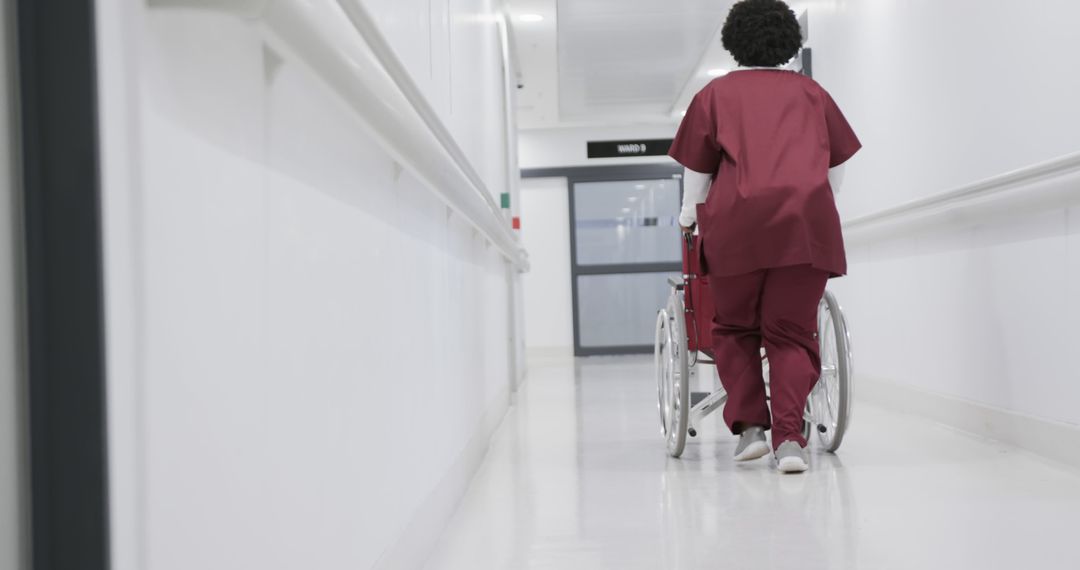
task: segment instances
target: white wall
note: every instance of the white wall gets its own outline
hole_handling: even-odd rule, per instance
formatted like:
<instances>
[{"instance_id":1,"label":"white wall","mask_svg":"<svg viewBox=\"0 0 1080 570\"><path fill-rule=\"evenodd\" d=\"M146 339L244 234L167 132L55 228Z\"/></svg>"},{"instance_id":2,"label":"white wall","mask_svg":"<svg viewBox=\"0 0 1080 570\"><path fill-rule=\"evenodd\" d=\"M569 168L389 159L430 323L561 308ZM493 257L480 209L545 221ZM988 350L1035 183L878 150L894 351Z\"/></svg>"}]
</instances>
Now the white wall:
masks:
<instances>
[{"instance_id":1,"label":"white wall","mask_svg":"<svg viewBox=\"0 0 1080 570\"><path fill-rule=\"evenodd\" d=\"M674 162L666 156L654 157L639 157L596 159L589 159L587 155L587 141L656 139L673 138L679 124L674 122L670 124L642 125L614 127L584 127L523 130L519 136L519 155L521 168L543 168L616 165L625 164L669 164Z\"/></svg>"},{"instance_id":2,"label":"white wall","mask_svg":"<svg viewBox=\"0 0 1080 570\"><path fill-rule=\"evenodd\" d=\"M905 2L898 0L859 0L844 2L808 2L815 75L835 95L866 147L851 163L839 204L848 219L1080 150L1080 76L1070 68L1080 5L1062 0L1033 3L1010 1ZM882 239L853 240L849 245L851 277L833 283L852 319L860 380L876 379L1050 421L1080 425L1080 372L1070 354L1080 341L1078 292L1080 284L1080 207L1073 201L1059 201L994 217L963 219Z\"/></svg>"},{"instance_id":3,"label":"white wall","mask_svg":"<svg viewBox=\"0 0 1080 570\"><path fill-rule=\"evenodd\" d=\"M340 96L260 23L261 2L232 3L229 10L185 7L181 1L138 3L110 0L98 2L104 155L114 567L119 570L407 567L420 561L438 528L429 528L463 489L491 430L506 408L511 382L507 339L510 301L503 258L465 222L387 155ZM494 195L505 190L507 156L503 146L502 76L492 0L365 2ZM335 10L330 2L312 4L311 10Z\"/></svg>"},{"instance_id":4,"label":"white wall","mask_svg":"<svg viewBox=\"0 0 1080 570\"><path fill-rule=\"evenodd\" d=\"M521 204L523 213L521 234L524 245L530 253L531 271L523 276L525 339L531 353L556 353L573 354L573 318L570 267L570 245L569 196L566 178L533 178L522 180Z\"/></svg>"},{"instance_id":5,"label":"white wall","mask_svg":"<svg viewBox=\"0 0 1080 570\"><path fill-rule=\"evenodd\" d=\"M1076 22L1080 15L1080 4L1066 0L1043 0L1039 2L959 0L940 2L896 0L794 1L793 6L809 8L810 45L814 48L814 77L833 93L867 148L849 168L847 188L841 207L847 216L859 215L1080 150L1077 131L1080 119L1080 74L1072 73Z\"/></svg>"},{"instance_id":6,"label":"white wall","mask_svg":"<svg viewBox=\"0 0 1080 570\"><path fill-rule=\"evenodd\" d=\"M0 7L0 568L15 570L25 568L25 559L22 493L23 458L22 439L24 435L22 410L23 392L21 382L21 319L18 286L21 273L17 247L20 231L16 211L18 189L16 171L16 147L17 133L14 120L13 97L15 92L13 42L10 25L13 16L9 2Z\"/></svg>"}]
</instances>

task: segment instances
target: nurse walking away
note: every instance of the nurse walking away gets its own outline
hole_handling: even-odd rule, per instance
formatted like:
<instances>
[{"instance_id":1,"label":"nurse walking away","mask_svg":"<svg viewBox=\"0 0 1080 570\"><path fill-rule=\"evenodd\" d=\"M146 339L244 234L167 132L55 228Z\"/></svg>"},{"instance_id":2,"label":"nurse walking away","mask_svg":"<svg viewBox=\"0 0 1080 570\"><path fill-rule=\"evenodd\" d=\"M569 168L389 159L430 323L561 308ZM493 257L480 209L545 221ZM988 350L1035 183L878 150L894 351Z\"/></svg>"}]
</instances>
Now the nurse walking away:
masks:
<instances>
[{"instance_id":1,"label":"nurse walking away","mask_svg":"<svg viewBox=\"0 0 1080 570\"><path fill-rule=\"evenodd\" d=\"M680 220L684 233L699 228L707 273L716 309L712 331L718 373L729 396L723 415L726 423L739 440L734 457L738 462L756 459L770 453L764 432L770 429L777 465L781 472L804 472L808 467L807 442L802 433L803 413L808 395L821 374L816 311L828 279L846 274L846 262L839 217L833 197L841 174L838 168L861 148L860 142L830 95L813 80L796 72L778 69L797 55L802 45L800 26L793 11L780 0L743 0L733 7L722 30L723 44L741 67L713 81L693 98L669 154L686 168L684 202ZM767 403L760 355L763 346L770 361L772 414Z\"/></svg>"}]
</instances>

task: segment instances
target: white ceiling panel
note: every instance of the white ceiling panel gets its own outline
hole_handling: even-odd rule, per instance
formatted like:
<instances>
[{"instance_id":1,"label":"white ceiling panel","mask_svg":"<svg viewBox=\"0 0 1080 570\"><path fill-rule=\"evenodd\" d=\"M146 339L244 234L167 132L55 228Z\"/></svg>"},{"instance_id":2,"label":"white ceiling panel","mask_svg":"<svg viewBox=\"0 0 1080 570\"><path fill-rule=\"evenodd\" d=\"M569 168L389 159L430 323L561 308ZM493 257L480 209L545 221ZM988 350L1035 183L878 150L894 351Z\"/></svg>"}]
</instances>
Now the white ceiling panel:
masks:
<instances>
[{"instance_id":1,"label":"white ceiling panel","mask_svg":"<svg viewBox=\"0 0 1080 570\"><path fill-rule=\"evenodd\" d=\"M518 92L518 118L521 129L642 124L666 124L678 121L688 99L712 78L708 71L734 67L731 57L720 45L719 30L734 0L507 0L524 86Z\"/></svg>"},{"instance_id":2,"label":"white ceiling panel","mask_svg":"<svg viewBox=\"0 0 1080 570\"><path fill-rule=\"evenodd\" d=\"M696 70L730 7L731 2L722 0L557 0L558 16L558 85L560 119L567 122L626 119L667 116Z\"/></svg>"},{"instance_id":3,"label":"white ceiling panel","mask_svg":"<svg viewBox=\"0 0 1080 570\"><path fill-rule=\"evenodd\" d=\"M517 95L518 122L521 128L528 129L551 127L560 125L558 97L557 26L558 22L556 0L511 0L509 6L515 46L520 66L519 70L523 84ZM523 18L543 18L538 21L524 21Z\"/></svg>"}]
</instances>

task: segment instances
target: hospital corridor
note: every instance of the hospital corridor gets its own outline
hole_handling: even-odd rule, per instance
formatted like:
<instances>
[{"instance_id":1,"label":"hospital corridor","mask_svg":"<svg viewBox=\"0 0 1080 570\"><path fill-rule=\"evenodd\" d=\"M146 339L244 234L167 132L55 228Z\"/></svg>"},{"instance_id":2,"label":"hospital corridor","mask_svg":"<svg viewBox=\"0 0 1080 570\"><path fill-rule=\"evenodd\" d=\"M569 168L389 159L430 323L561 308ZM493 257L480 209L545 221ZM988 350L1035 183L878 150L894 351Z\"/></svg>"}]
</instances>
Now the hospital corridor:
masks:
<instances>
[{"instance_id":1,"label":"hospital corridor","mask_svg":"<svg viewBox=\"0 0 1080 570\"><path fill-rule=\"evenodd\" d=\"M0 9L0 570L1080 570L1080 365L1080 73L1074 69L1080 3L1048 0L9 0Z\"/></svg>"}]
</instances>

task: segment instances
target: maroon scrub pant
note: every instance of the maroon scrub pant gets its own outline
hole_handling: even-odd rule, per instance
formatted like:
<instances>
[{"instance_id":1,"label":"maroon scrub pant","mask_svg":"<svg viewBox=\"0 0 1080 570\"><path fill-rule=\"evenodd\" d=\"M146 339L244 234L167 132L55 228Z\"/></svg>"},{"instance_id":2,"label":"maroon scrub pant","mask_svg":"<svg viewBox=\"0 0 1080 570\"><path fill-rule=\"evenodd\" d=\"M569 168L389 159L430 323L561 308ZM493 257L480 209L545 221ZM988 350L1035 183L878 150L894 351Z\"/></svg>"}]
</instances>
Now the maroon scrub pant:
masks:
<instances>
[{"instance_id":1,"label":"maroon scrub pant","mask_svg":"<svg viewBox=\"0 0 1080 570\"><path fill-rule=\"evenodd\" d=\"M751 425L773 430L772 442L775 449L784 441L793 440L805 447L807 443L802 434L803 414L807 397L820 376L820 352L817 336L817 318L819 302L823 295L829 274L807 264L758 271L736 276L708 276L715 305L715 314L712 331L715 359L721 382L729 396L724 411L724 420L735 435ZM770 365L771 417L762 372L761 347L765 348Z\"/></svg>"}]
</instances>

